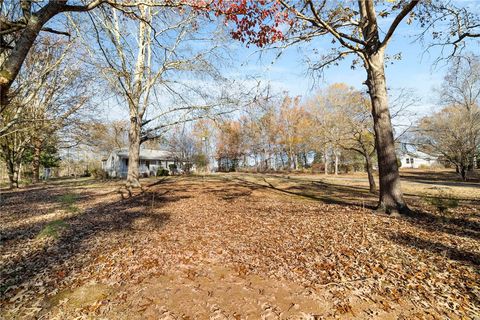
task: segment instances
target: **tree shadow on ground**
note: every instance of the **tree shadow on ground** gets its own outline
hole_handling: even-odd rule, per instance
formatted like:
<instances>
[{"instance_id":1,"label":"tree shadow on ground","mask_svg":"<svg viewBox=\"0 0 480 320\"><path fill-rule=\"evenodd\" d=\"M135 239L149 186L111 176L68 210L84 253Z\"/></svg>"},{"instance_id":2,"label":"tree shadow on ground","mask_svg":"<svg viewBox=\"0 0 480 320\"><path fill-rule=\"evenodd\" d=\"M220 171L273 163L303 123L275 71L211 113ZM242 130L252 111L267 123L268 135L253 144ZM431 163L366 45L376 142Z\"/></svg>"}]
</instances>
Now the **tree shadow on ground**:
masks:
<instances>
[{"instance_id":1,"label":"tree shadow on ground","mask_svg":"<svg viewBox=\"0 0 480 320\"><path fill-rule=\"evenodd\" d=\"M253 182L235 176L234 181L245 187L269 189L291 195L298 196L328 204L335 204L345 206L360 208L375 209L377 199L375 195L369 193L367 189L363 190L362 188L335 185L324 182L313 181L313 182L297 179L281 177L275 177L275 182L271 182L272 179L261 178L260 182ZM438 215L416 208L411 215L404 219L413 225L412 226L424 229L429 232L441 232L460 237L466 237L476 240L480 240L480 216L472 214L465 217ZM295 186L288 185L289 182L295 182ZM281 187L283 182L286 186ZM281 185L279 187L274 184Z\"/></svg>"},{"instance_id":2,"label":"tree shadow on ground","mask_svg":"<svg viewBox=\"0 0 480 320\"><path fill-rule=\"evenodd\" d=\"M48 217L52 216L61 211L67 212L68 210L69 215L74 215L76 211L80 211L78 206L83 204L89 200L117 192L115 190L104 193L94 193L90 191L82 192L81 194L75 193L70 189L57 187L51 188L32 190L24 190L11 193L0 201L3 212L1 216L3 224L0 228L0 241L4 242L10 239L14 239L20 236L24 238L29 236L33 233L38 232L38 228L43 224L48 223ZM22 221L22 223L12 227L4 227L15 220Z\"/></svg>"},{"instance_id":3,"label":"tree shadow on ground","mask_svg":"<svg viewBox=\"0 0 480 320\"><path fill-rule=\"evenodd\" d=\"M446 257L449 259L469 264L477 268L480 267L480 254L471 252L451 246L425 239L423 239L413 235L405 233L401 233L399 234L392 235L388 238L392 241L401 245L418 249L425 251L428 251L435 254Z\"/></svg>"},{"instance_id":4,"label":"tree shadow on ground","mask_svg":"<svg viewBox=\"0 0 480 320\"><path fill-rule=\"evenodd\" d=\"M37 187L17 189L10 190L0 193L0 206L3 214L0 218L5 219L7 212L9 216L18 215L18 218L25 219L32 217L37 217L43 214L47 214L62 207L61 197L67 194L71 194L75 197L75 201L82 202L83 199L107 195L116 191L111 191L102 193L98 193L87 191L86 193L82 188L82 194L76 194L76 188L72 188L72 184L67 184L65 185L52 185ZM92 180L88 180L86 185L94 183ZM92 186L87 189L92 191ZM31 210L33 206L36 210Z\"/></svg>"},{"instance_id":5,"label":"tree shadow on ground","mask_svg":"<svg viewBox=\"0 0 480 320\"><path fill-rule=\"evenodd\" d=\"M90 249L89 242L99 235L104 239L110 239L109 234L140 231L135 223L140 220L147 221L144 225L156 229L160 228L169 221L169 214L156 211L167 203L181 200L184 197L159 195L154 191L144 191L127 199L95 205L76 215L63 220L64 227L56 238L49 240L44 248L40 247L33 252L25 253L1 266L2 292L0 292L1 297L10 295L5 290L9 287L19 287L37 275L47 272L53 268L60 266L76 256L86 254ZM39 231L45 226L44 222L29 227ZM104 246L110 246L106 242Z\"/></svg>"},{"instance_id":6,"label":"tree shadow on ground","mask_svg":"<svg viewBox=\"0 0 480 320\"><path fill-rule=\"evenodd\" d=\"M477 188L479 188L480 190L480 184L475 182L452 181L434 181L428 180L425 178L422 179L417 177L414 178L410 177L402 177L402 180L416 183L432 185L438 186L455 187Z\"/></svg>"},{"instance_id":7,"label":"tree shadow on ground","mask_svg":"<svg viewBox=\"0 0 480 320\"><path fill-rule=\"evenodd\" d=\"M437 215L421 210L414 210L407 220L414 226L429 232L440 232L456 236L470 238L474 240L480 240L480 216L477 214L472 214L467 217L459 217L444 215Z\"/></svg>"},{"instance_id":8,"label":"tree shadow on ground","mask_svg":"<svg viewBox=\"0 0 480 320\"><path fill-rule=\"evenodd\" d=\"M52 179L30 184L22 185L18 188L0 188L0 194L5 195L12 193L18 193L23 191L32 192L30 191L41 190L54 189L60 186L67 188L71 188L80 187L84 186L91 185L96 182L103 182L106 180L95 180L91 178L58 178ZM111 182L115 182L119 180L107 180Z\"/></svg>"},{"instance_id":9,"label":"tree shadow on ground","mask_svg":"<svg viewBox=\"0 0 480 320\"><path fill-rule=\"evenodd\" d=\"M41 188L43 189L31 190L18 190L0 194L0 206L2 209L2 214L6 212L11 213L21 213L23 217L38 215L38 211L32 210L30 215L27 214L26 205L30 208L34 206L38 208L50 204L59 204L58 199L62 194L65 194L65 190L57 188Z\"/></svg>"},{"instance_id":10,"label":"tree shadow on ground","mask_svg":"<svg viewBox=\"0 0 480 320\"><path fill-rule=\"evenodd\" d=\"M443 171L437 172L433 171L431 172L419 170L420 171L400 171L401 178L408 181L424 183L431 184L435 184L451 186L457 186L480 187L478 173L471 174L467 182L462 181L460 175L452 171Z\"/></svg>"},{"instance_id":11,"label":"tree shadow on ground","mask_svg":"<svg viewBox=\"0 0 480 320\"><path fill-rule=\"evenodd\" d=\"M219 189L212 189L205 191L214 194L221 200L230 201L241 198L250 196L254 190L259 189L257 188L240 188L230 187L232 188L224 189L225 188Z\"/></svg>"},{"instance_id":12,"label":"tree shadow on ground","mask_svg":"<svg viewBox=\"0 0 480 320\"><path fill-rule=\"evenodd\" d=\"M202 192L213 194L221 200L230 201L250 196L254 191L263 188L263 186L259 186L242 184L228 180L228 181L223 182L224 184L220 186L216 187L202 187Z\"/></svg>"},{"instance_id":13,"label":"tree shadow on ground","mask_svg":"<svg viewBox=\"0 0 480 320\"><path fill-rule=\"evenodd\" d=\"M354 188L335 185L322 182L315 182L283 178L281 182L286 183L294 181L298 185L283 187L276 186L265 178L262 178L263 183L250 181L237 177L236 177L232 180L242 185L254 189L262 188L276 191L287 194L317 201L329 204L334 204L346 206L351 206L361 208L374 209L375 200L366 192Z\"/></svg>"}]
</instances>

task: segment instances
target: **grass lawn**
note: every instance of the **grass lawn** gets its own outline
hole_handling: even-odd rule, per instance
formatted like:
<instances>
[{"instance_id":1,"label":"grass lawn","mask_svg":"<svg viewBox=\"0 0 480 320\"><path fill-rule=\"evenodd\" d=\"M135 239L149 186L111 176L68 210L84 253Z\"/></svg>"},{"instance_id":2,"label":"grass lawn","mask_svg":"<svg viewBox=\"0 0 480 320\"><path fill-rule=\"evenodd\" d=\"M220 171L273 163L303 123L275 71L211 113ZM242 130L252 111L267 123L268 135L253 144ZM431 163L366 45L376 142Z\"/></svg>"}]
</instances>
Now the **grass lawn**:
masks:
<instances>
[{"instance_id":1,"label":"grass lawn","mask_svg":"<svg viewBox=\"0 0 480 320\"><path fill-rule=\"evenodd\" d=\"M129 195L121 189L122 181L62 180L12 191L3 190L0 195L0 319L24 318L61 319L79 318L140 319L444 319L480 319L480 183L452 181L448 173L405 172L402 183L409 203L417 215L407 218L395 218L371 213L377 196L369 194L366 177L362 175L335 176L305 175L220 174L143 180L144 188Z\"/></svg>"}]
</instances>

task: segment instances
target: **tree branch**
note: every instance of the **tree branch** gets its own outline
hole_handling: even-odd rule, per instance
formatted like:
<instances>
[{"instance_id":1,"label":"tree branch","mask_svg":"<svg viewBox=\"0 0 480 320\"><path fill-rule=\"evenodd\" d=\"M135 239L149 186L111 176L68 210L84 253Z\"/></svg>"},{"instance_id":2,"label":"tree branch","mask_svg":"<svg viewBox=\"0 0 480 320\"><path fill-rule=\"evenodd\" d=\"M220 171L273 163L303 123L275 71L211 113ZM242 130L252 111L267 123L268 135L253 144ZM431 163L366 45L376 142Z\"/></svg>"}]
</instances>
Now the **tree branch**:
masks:
<instances>
[{"instance_id":1,"label":"tree branch","mask_svg":"<svg viewBox=\"0 0 480 320\"><path fill-rule=\"evenodd\" d=\"M45 27L46 28L42 28L41 31L47 32L60 35L64 35L69 37L72 35L68 32L64 31L59 31L51 28Z\"/></svg>"},{"instance_id":2,"label":"tree branch","mask_svg":"<svg viewBox=\"0 0 480 320\"><path fill-rule=\"evenodd\" d=\"M390 26L385 37L380 46L380 47L384 47L386 46L393 35L396 29L400 23L413 9L420 1L421 0L413 0L407 4L395 18L391 25Z\"/></svg>"}]
</instances>

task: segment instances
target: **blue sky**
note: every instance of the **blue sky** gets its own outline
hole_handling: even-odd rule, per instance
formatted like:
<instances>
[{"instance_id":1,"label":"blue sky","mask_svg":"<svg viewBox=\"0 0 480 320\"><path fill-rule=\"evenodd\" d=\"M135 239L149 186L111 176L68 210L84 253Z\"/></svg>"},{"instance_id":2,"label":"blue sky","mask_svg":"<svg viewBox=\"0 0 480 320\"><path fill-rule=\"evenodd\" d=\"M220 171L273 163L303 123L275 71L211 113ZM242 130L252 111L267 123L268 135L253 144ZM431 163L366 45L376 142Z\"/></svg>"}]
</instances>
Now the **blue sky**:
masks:
<instances>
[{"instance_id":1,"label":"blue sky","mask_svg":"<svg viewBox=\"0 0 480 320\"><path fill-rule=\"evenodd\" d=\"M244 74L253 73L267 82L271 82L273 87L279 90L286 90L292 95L299 95L306 97L313 94L317 89L336 82L344 82L360 90L364 90L366 86L362 85L366 78L365 70L361 67L357 67L354 71L350 67L350 59L346 59L337 66L333 66L327 69L321 78L313 79L312 75L308 74L308 68L303 58L305 53L302 49L302 44L284 51L279 59L275 59L275 53L265 54L259 59L258 49L254 48L247 49L239 46L240 56L247 57L242 59ZM425 48L419 43L413 43L414 39L407 30L410 26L402 26L398 35L389 45L386 54L395 54L401 52L402 59L386 66L388 88L399 89L403 88L413 90L418 98L417 111L421 113L430 111L432 107L438 103L438 99L434 89L440 85L447 69L444 63L433 65L439 54L438 49L425 52Z\"/></svg>"},{"instance_id":2,"label":"blue sky","mask_svg":"<svg viewBox=\"0 0 480 320\"><path fill-rule=\"evenodd\" d=\"M388 46L387 53L391 55L401 53L402 59L386 66L387 86L394 91L400 89L409 89L415 94L416 104L411 110L419 115L424 115L440 107L441 103L435 90L440 86L448 68L445 62L435 63L441 54L439 47L430 49L427 53L426 47L415 39L421 30L413 24L408 26L404 20L397 29L395 34ZM255 71L265 81L270 81L275 89L286 90L292 95L299 95L306 97L313 94L320 87L324 87L336 82L344 82L358 89L365 90L363 83L367 77L361 65L354 70L350 69L351 63L348 58L337 66L333 66L326 70L321 78L314 79L307 72L307 65L302 62L304 56L308 51L301 49L306 48L305 42L284 51L280 58L273 63L276 53L265 54L260 61L256 48L246 48L239 45L239 56L246 57L241 60L245 64L244 73ZM464 5L470 9L480 13L480 0L456 0L459 4ZM319 49L327 51L329 47L331 38L327 37L313 42L310 47L315 46ZM479 54L479 41L471 40L466 50ZM386 29L392 21L393 15L380 21L380 27Z\"/></svg>"}]
</instances>

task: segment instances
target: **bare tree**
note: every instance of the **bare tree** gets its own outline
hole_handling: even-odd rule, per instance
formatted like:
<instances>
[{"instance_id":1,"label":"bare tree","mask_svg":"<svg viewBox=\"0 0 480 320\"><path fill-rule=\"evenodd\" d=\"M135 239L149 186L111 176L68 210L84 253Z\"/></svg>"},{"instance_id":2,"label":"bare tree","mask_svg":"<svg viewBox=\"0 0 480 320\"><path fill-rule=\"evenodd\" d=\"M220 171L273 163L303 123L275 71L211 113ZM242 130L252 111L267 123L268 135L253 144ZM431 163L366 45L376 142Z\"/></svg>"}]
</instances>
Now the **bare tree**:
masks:
<instances>
[{"instance_id":1,"label":"bare tree","mask_svg":"<svg viewBox=\"0 0 480 320\"><path fill-rule=\"evenodd\" d=\"M450 68L445 77L440 92L440 96L442 104L447 105L451 105L463 107L467 110L480 103L480 57L472 54L468 54L461 57L452 58Z\"/></svg>"},{"instance_id":2,"label":"bare tree","mask_svg":"<svg viewBox=\"0 0 480 320\"><path fill-rule=\"evenodd\" d=\"M31 142L31 134L25 130L18 130L0 138L0 157L6 163L9 180L10 188L19 188L20 171L20 167L26 151L28 147ZM5 118L8 119L8 116Z\"/></svg>"},{"instance_id":3,"label":"bare tree","mask_svg":"<svg viewBox=\"0 0 480 320\"><path fill-rule=\"evenodd\" d=\"M70 41L67 45L61 41L54 42L50 39L46 38L35 46L30 55L35 62L32 66L28 61L21 73L25 73L27 79L18 78L19 82L28 83L28 77L35 72L32 68L37 68L39 64L56 66L45 76L43 85L32 98L28 107L33 135L32 139L33 151L33 180L38 182L40 174L40 158L44 145L53 135L66 136L75 124L81 120L81 114L90 104L93 95L91 88L93 76L87 72L74 54L78 43ZM64 139L59 137L59 143Z\"/></svg>"},{"instance_id":4,"label":"bare tree","mask_svg":"<svg viewBox=\"0 0 480 320\"><path fill-rule=\"evenodd\" d=\"M202 150L197 150L198 140L196 142L190 126L183 124L182 125L178 125L173 128L166 137L166 142L169 150L174 153L177 158L183 166L181 169L185 172L189 172L190 168L194 161L196 155L202 153Z\"/></svg>"},{"instance_id":5,"label":"bare tree","mask_svg":"<svg viewBox=\"0 0 480 320\"><path fill-rule=\"evenodd\" d=\"M460 57L456 57L451 60L451 66L444 80L440 93L441 101L445 106L441 111L420 120L416 133L416 142L420 148L430 153L440 156L455 165L462 178L466 179L468 169L475 167L476 157L479 151L480 143L480 58L472 54Z\"/></svg>"},{"instance_id":6,"label":"bare tree","mask_svg":"<svg viewBox=\"0 0 480 320\"><path fill-rule=\"evenodd\" d=\"M469 110L456 106L446 107L440 111L430 116L425 117L420 120L417 130L416 143L421 150L445 160L456 166L458 172L464 181L467 179L467 172L469 167L472 167L480 147L480 109L478 105L475 105Z\"/></svg>"},{"instance_id":7,"label":"bare tree","mask_svg":"<svg viewBox=\"0 0 480 320\"><path fill-rule=\"evenodd\" d=\"M76 136L77 144L82 144L90 147L93 153L106 157L114 150L128 147L128 128L129 122L125 120L117 120L109 122L107 121L83 121L78 127L79 131L75 133Z\"/></svg>"},{"instance_id":8,"label":"bare tree","mask_svg":"<svg viewBox=\"0 0 480 320\"><path fill-rule=\"evenodd\" d=\"M57 30L46 25L54 17L65 12L74 12L89 11L102 4L108 2L103 0L94 0L82 5L71 5L64 1L50 0L52 1L41 2L26 0L20 1L0 1L0 114L3 115L9 107L11 97L9 93L11 88L19 73L29 53L40 33L44 32L65 35L69 35L67 31ZM10 117L8 123L3 116L0 119L0 136L4 133L17 122L24 109L17 109L16 116Z\"/></svg>"},{"instance_id":9,"label":"bare tree","mask_svg":"<svg viewBox=\"0 0 480 320\"><path fill-rule=\"evenodd\" d=\"M49 37L43 37L32 49L26 59L25 64L12 86L10 107L2 112L3 117L13 124L10 129L0 137L3 151L3 156L8 164L12 184L18 185L18 168L27 149L33 149L32 165L34 182L39 180L40 157L45 144L51 144L53 137L70 125L77 118L79 110L87 104L90 98L88 80L79 63L72 63L77 60L72 54L75 42L54 41Z\"/></svg>"},{"instance_id":10,"label":"bare tree","mask_svg":"<svg viewBox=\"0 0 480 320\"><path fill-rule=\"evenodd\" d=\"M202 1L190 0L151 0L143 1L90 0L78 3L70 4L65 0L54 0L42 1L22 0L18 1L8 0L0 0L0 116L4 113L9 106L10 101L9 92L22 67L29 52L41 33L47 33L65 36L70 36L70 31L57 29L60 24L58 20L54 23L49 23L55 18L60 18L66 13L89 12L97 8L106 6L132 14L132 10L140 5L151 7L159 7L180 8L186 5L191 5L200 10L205 9L209 6ZM4 118L0 117L0 135L7 131L18 119L18 117L10 117L8 123Z\"/></svg>"},{"instance_id":11,"label":"bare tree","mask_svg":"<svg viewBox=\"0 0 480 320\"><path fill-rule=\"evenodd\" d=\"M460 5L458 1L446 0L442 1L432 1L427 5L420 7L418 16L423 29L417 38L426 43L427 51L431 48L441 48L441 54L436 61L444 59L448 60L455 57L461 56L469 43L477 40L477 46L480 38L480 12L476 11L474 7L479 5L474 1Z\"/></svg>"},{"instance_id":12,"label":"bare tree","mask_svg":"<svg viewBox=\"0 0 480 320\"><path fill-rule=\"evenodd\" d=\"M369 184L370 193L375 193L376 189L376 185L373 173L373 156L375 152L375 136L373 130L373 121L371 113L371 107L367 98L360 92L344 84L332 84L324 93L323 102L325 105L323 108L325 113L323 123L327 132L325 136L329 141L330 145L334 146L336 150L341 149L354 151L360 154L364 158Z\"/></svg>"},{"instance_id":13,"label":"bare tree","mask_svg":"<svg viewBox=\"0 0 480 320\"><path fill-rule=\"evenodd\" d=\"M220 76L209 60L216 54L217 46L200 33L201 17L195 10L186 10L180 15L177 10L165 8L155 9L141 4L137 9L131 11L135 18L131 19L112 9L104 8L96 15L92 15L95 25L94 33L104 62L96 66L110 86L119 97L119 101L128 105L129 115L129 156L127 180L127 187L139 187L139 152L141 143L157 137L163 133L165 128L181 122L196 120L209 114L212 109L222 106L223 102L210 100L217 89L209 88L207 79L212 79L211 85L215 84L214 80ZM204 43L201 49L192 43ZM201 74L203 81L192 76Z\"/></svg>"}]
</instances>

